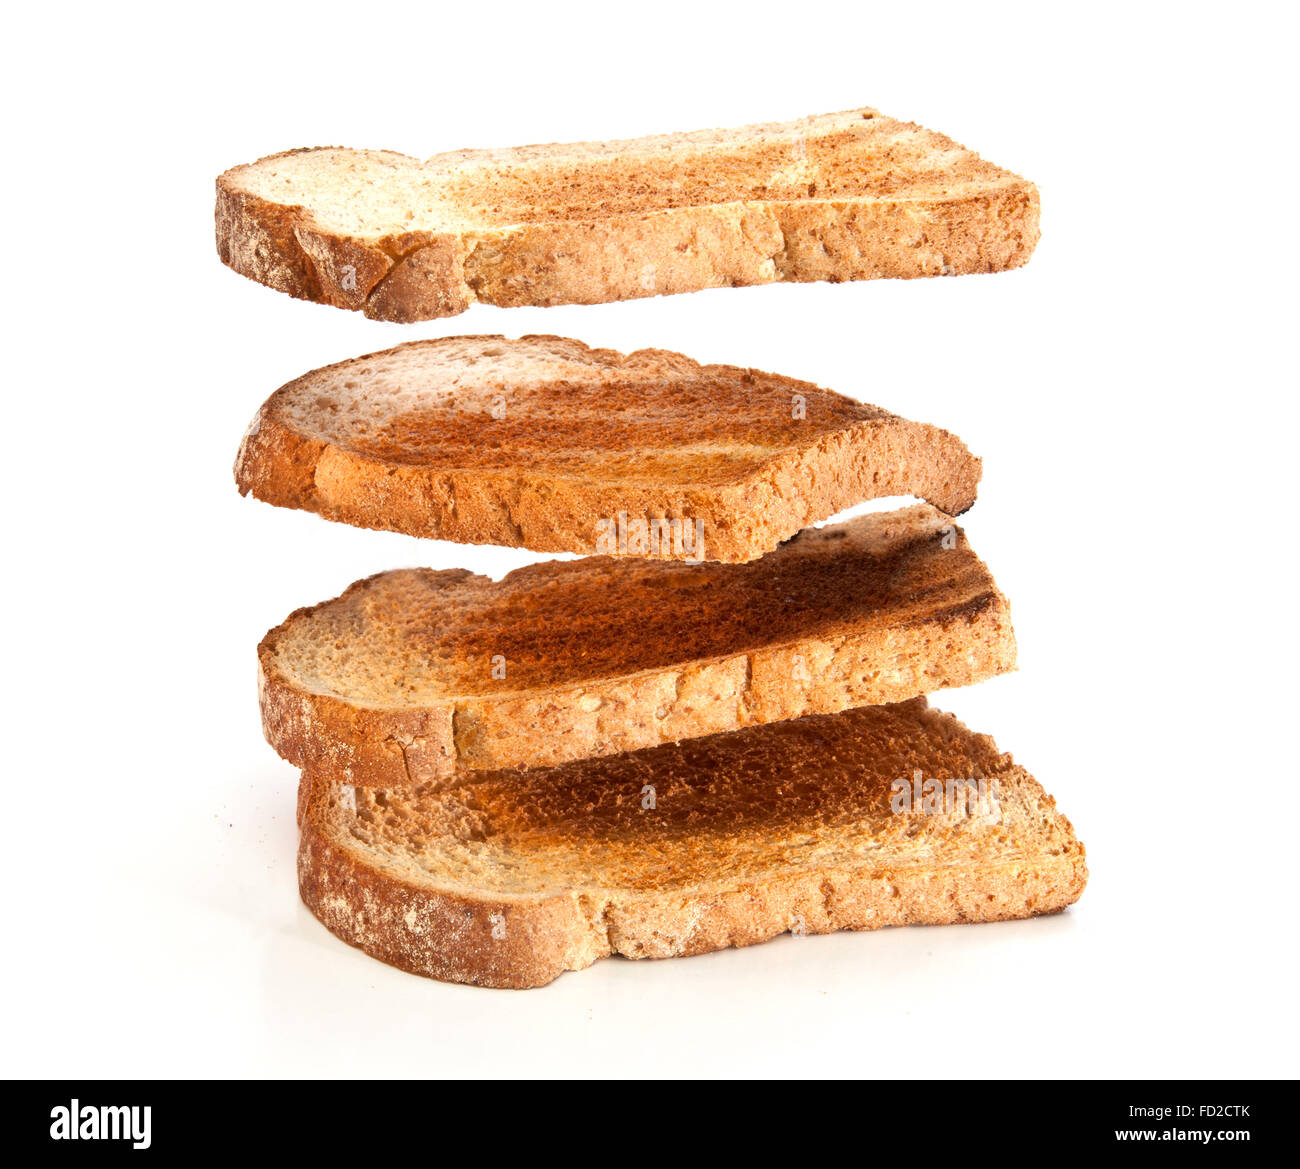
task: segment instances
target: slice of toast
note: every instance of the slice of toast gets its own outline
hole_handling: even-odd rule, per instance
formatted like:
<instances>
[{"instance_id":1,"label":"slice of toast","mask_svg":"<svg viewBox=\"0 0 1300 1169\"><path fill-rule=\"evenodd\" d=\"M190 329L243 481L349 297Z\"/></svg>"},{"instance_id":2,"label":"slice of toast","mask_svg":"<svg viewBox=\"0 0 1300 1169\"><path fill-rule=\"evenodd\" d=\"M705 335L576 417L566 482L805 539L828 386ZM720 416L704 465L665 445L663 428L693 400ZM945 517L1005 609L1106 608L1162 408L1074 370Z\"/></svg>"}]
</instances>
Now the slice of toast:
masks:
<instances>
[{"instance_id":1,"label":"slice of toast","mask_svg":"<svg viewBox=\"0 0 1300 1169\"><path fill-rule=\"evenodd\" d=\"M304 903L337 937L388 963L432 978L497 987L535 987L615 953L634 958L683 956L764 941L781 933L810 934L898 925L994 921L1057 912L1079 899L1087 880L1084 848L1050 796L988 738L918 700L796 720L540 771L487 773L477 782L448 791L359 789L321 776L303 778L300 807L299 886Z\"/></svg>"},{"instance_id":2,"label":"slice of toast","mask_svg":"<svg viewBox=\"0 0 1300 1169\"><path fill-rule=\"evenodd\" d=\"M416 342L314 371L281 388L261 408L241 445L234 472L239 490L276 505L310 510L333 520L420 536L552 551L731 561L753 560L809 524L870 498L912 494L958 515L974 502L982 465L955 436L934 426L915 423L807 383L737 367L699 364L678 354L650 349L627 355L560 338L477 336Z\"/></svg>"},{"instance_id":3,"label":"slice of toast","mask_svg":"<svg viewBox=\"0 0 1300 1169\"><path fill-rule=\"evenodd\" d=\"M1039 238L1037 188L943 136L868 108L788 122L607 142L456 151L420 161L395 152L333 148L293 150L228 170L216 180L216 235L219 258L237 272L295 297L362 311L371 318L409 322L458 314L475 302L505 306L597 303L710 288L790 281L835 281L995 272L1025 264Z\"/></svg>"},{"instance_id":4,"label":"slice of toast","mask_svg":"<svg viewBox=\"0 0 1300 1169\"><path fill-rule=\"evenodd\" d=\"M261 709L266 738L290 763L362 786L450 785L481 769L547 766L847 707L898 701L943 687L969 684L1015 667L1015 643L1006 600L951 519L925 504L805 532L761 560L741 565L665 563L604 557L529 565L496 582L465 571L393 571L363 580L332 601L294 613L259 645Z\"/></svg>"}]
</instances>

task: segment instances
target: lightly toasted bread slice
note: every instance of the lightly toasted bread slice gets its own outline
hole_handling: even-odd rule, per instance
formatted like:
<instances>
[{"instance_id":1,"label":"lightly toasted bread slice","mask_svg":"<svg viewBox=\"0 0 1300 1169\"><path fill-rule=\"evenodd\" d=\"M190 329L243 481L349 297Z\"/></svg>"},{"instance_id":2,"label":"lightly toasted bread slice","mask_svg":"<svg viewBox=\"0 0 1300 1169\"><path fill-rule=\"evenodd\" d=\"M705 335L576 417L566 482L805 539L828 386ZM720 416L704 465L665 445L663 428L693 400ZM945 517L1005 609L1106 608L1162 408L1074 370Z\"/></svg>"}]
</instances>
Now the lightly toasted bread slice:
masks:
<instances>
[{"instance_id":1,"label":"lightly toasted bread slice","mask_svg":"<svg viewBox=\"0 0 1300 1169\"><path fill-rule=\"evenodd\" d=\"M238 489L275 505L309 510L333 520L427 537L555 551L731 561L753 560L801 529L867 499L912 494L956 515L973 504L982 465L957 438L938 427L915 423L802 381L735 367L699 364L676 353L647 349L626 355L561 338L476 336L416 342L314 371L281 388L262 406L241 445L234 470Z\"/></svg>"},{"instance_id":2,"label":"lightly toasted bread slice","mask_svg":"<svg viewBox=\"0 0 1300 1169\"><path fill-rule=\"evenodd\" d=\"M385 321L413 321L456 315L477 301L498 306L589 304L728 286L997 272L1025 264L1038 240L1039 197L1033 184L988 162L942 135L866 108L787 122L614 141L451 152L422 161L391 151L321 148L290 151L227 170L216 183L216 241L220 260L241 274L295 297L355 310Z\"/></svg>"},{"instance_id":3,"label":"lightly toasted bread slice","mask_svg":"<svg viewBox=\"0 0 1300 1169\"><path fill-rule=\"evenodd\" d=\"M258 646L263 732L280 755L301 768L366 786L450 785L482 769L547 766L847 707L898 701L943 687L969 684L1014 668L1015 644L1007 602L950 518L924 504L805 532L760 560L737 566L601 557L526 566L495 582L463 570L386 572L359 582L336 599L294 613Z\"/></svg>"},{"instance_id":4,"label":"lightly toasted bread slice","mask_svg":"<svg viewBox=\"0 0 1300 1169\"><path fill-rule=\"evenodd\" d=\"M337 937L403 970L439 979L497 987L535 987L615 953L633 958L685 956L761 942L781 933L810 934L898 925L994 921L1057 912L1079 899L1087 880L1085 850L1050 796L990 740L919 700L794 720L546 770L489 773L458 789L361 790L319 775L302 780L298 868L301 897Z\"/></svg>"}]
</instances>

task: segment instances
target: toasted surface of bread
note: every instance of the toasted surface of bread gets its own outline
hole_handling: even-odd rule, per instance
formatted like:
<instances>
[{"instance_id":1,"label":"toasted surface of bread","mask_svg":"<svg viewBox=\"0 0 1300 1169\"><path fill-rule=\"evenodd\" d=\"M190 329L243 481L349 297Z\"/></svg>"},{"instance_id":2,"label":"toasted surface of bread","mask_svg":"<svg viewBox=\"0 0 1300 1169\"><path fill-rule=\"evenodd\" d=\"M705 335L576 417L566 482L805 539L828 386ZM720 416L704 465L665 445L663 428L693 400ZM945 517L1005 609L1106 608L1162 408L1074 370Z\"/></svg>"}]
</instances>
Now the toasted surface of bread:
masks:
<instances>
[{"instance_id":1,"label":"toasted surface of bread","mask_svg":"<svg viewBox=\"0 0 1300 1169\"><path fill-rule=\"evenodd\" d=\"M719 287L790 281L834 281L994 272L1026 263L1038 239L1038 193L1032 184L979 158L947 137L867 108L789 122L616 141L451 152L422 161L389 151L322 148L291 151L230 169L217 179L216 234L219 256L235 271L293 296L355 310L379 319L410 321L455 315L476 301L503 306L594 303Z\"/></svg>"},{"instance_id":2,"label":"toasted surface of bread","mask_svg":"<svg viewBox=\"0 0 1300 1169\"><path fill-rule=\"evenodd\" d=\"M239 490L273 504L310 510L334 520L435 538L554 551L737 561L754 559L808 525L869 498L913 494L954 515L974 503L982 465L955 436L804 382L747 369L698 363L678 354L650 349L626 355L557 337L504 338L484 335L416 342L314 371L278 390L261 408L241 445L234 472Z\"/></svg>"},{"instance_id":3,"label":"toasted surface of bread","mask_svg":"<svg viewBox=\"0 0 1300 1169\"><path fill-rule=\"evenodd\" d=\"M500 987L534 987L614 953L634 958L683 956L760 942L784 932L815 933L896 925L993 921L1056 912L1077 900L1087 880L1084 848L1050 796L990 740L919 700L816 716L541 771L491 773L456 789L359 790L323 777L303 777L298 877L304 903L340 939L407 971L445 980ZM939 780L944 790L933 805L914 799L919 782Z\"/></svg>"},{"instance_id":4,"label":"toasted surface of bread","mask_svg":"<svg viewBox=\"0 0 1300 1169\"><path fill-rule=\"evenodd\" d=\"M337 599L295 613L258 647L263 728L270 743L293 764L356 784L375 786L457 782L466 770L554 765L767 722L910 698L943 687L972 683L1015 667L1015 644L1006 600L951 519L926 504L805 532L761 560L741 565L667 563L605 557L525 566L496 583L465 571L392 571L358 582Z\"/></svg>"}]
</instances>

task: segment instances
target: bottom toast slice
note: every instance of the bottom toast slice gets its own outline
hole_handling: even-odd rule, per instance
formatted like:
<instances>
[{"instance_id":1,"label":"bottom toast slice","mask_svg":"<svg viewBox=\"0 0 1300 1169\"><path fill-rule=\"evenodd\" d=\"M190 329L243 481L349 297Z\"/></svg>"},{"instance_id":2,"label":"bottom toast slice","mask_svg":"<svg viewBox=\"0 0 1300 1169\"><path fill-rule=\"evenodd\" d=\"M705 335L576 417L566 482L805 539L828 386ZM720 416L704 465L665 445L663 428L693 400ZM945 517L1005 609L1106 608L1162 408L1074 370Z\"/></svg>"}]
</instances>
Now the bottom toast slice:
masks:
<instances>
[{"instance_id":1,"label":"bottom toast slice","mask_svg":"<svg viewBox=\"0 0 1300 1169\"><path fill-rule=\"evenodd\" d=\"M544 769L489 772L450 790L353 788L320 774L304 776L300 794L299 882L303 902L340 939L404 970L444 980L498 987L535 987L615 953L634 958L682 956L760 942L784 932L815 933L896 925L994 921L1060 911L1078 899L1087 881L1084 847L1041 786L993 743L920 699L777 723Z\"/></svg>"}]
</instances>

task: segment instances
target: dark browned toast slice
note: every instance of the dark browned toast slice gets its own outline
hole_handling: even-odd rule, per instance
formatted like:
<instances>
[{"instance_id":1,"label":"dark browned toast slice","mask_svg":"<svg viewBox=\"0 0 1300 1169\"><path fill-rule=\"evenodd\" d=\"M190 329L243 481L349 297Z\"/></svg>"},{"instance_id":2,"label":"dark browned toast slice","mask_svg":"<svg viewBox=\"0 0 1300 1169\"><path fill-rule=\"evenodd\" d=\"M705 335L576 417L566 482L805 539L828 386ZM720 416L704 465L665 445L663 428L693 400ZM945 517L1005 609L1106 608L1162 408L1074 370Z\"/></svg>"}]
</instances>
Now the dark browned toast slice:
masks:
<instances>
[{"instance_id":1,"label":"dark browned toast slice","mask_svg":"<svg viewBox=\"0 0 1300 1169\"><path fill-rule=\"evenodd\" d=\"M1077 900L1087 881L1084 847L1041 786L992 742L920 700L804 718L546 770L483 773L475 782L451 789L358 789L321 776L302 781L298 871L302 898L314 914L342 940L404 970L444 980L499 987L535 987L615 953L634 958L683 956L760 942L784 932L810 934L898 925L993 921L1057 912Z\"/></svg>"},{"instance_id":2,"label":"dark browned toast slice","mask_svg":"<svg viewBox=\"0 0 1300 1169\"><path fill-rule=\"evenodd\" d=\"M806 526L870 498L911 494L957 515L974 503L981 464L956 437L934 426L915 423L807 383L732 366L703 366L678 354L651 349L625 355L557 337L506 338L487 336L417 342L314 371L278 390L260 410L240 448L235 474L240 491L281 506L311 510L332 520L469 543L489 543L548 551L739 561L755 559Z\"/></svg>"},{"instance_id":3,"label":"dark browned toast slice","mask_svg":"<svg viewBox=\"0 0 1300 1169\"><path fill-rule=\"evenodd\" d=\"M392 571L358 582L336 599L295 613L258 647L264 732L273 746L293 764L357 785L452 784L466 770L550 765L816 713L905 699L940 688L972 683L1015 667L1015 644L1006 600L951 519L925 504L806 532L760 560L739 565L678 563L604 557L537 564L517 570L497 583L465 571Z\"/></svg>"}]
</instances>

